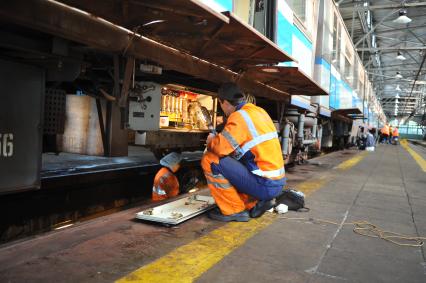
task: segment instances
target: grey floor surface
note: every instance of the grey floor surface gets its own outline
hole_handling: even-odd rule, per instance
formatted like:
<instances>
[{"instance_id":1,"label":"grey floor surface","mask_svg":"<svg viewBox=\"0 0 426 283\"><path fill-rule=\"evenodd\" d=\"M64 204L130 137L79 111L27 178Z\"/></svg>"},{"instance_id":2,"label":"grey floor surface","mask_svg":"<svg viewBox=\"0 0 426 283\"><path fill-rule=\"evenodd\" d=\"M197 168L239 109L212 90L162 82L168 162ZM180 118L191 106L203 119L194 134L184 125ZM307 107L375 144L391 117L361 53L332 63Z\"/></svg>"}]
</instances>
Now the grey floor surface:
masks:
<instances>
[{"instance_id":1,"label":"grey floor surface","mask_svg":"<svg viewBox=\"0 0 426 283\"><path fill-rule=\"evenodd\" d=\"M388 145L380 145L375 152L369 154L357 165L345 171L330 170L329 182L320 189L307 198L307 205L312 209L307 213L290 212L284 216L293 218L302 217L312 220L297 220L279 219L249 240L200 277L197 282L426 282L426 271L425 248L399 246L383 240L358 235L353 232L353 225L341 225L344 223L365 220L385 230L415 236L426 236L426 175L403 147ZM315 220L330 220L339 225L327 224Z\"/></svg>"}]
</instances>

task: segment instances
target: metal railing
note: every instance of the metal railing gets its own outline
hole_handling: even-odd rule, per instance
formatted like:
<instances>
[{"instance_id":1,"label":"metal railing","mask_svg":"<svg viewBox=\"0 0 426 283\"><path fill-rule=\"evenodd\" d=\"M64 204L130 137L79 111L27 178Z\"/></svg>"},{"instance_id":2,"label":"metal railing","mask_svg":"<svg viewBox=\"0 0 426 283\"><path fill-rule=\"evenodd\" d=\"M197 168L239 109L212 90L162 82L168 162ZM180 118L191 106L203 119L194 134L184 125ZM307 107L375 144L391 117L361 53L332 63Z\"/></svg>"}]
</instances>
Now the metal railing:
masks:
<instances>
[{"instance_id":1,"label":"metal railing","mask_svg":"<svg viewBox=\"0 0 426 283\"><path fill-rule=\"evenodd\" d=\"M426 127L424 126L416 126L400 125L402 126L398 126L399 132L401 138L420 139L422 139L426 132Z\"/></svg>"}]
</instances>

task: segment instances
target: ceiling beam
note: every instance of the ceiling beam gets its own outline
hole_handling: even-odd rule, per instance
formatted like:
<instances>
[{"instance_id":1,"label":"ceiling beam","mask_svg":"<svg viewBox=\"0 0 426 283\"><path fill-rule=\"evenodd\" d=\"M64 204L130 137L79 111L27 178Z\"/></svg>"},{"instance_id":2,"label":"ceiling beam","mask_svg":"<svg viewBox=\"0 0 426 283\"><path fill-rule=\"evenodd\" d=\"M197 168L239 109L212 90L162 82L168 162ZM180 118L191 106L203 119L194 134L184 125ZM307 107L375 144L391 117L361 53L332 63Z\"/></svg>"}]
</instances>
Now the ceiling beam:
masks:
<instances>
[{"instance_id":1,"label":"ceiling beam","mask_svg":"<svg viewBox=\"0 0 426 283\"><path fill-rule=\"evenodd\" d=\"M401 28L392 28L388 30L377 30L376 33L377 34L391 33L395 32L411 30L422 28L426 27L426 25L421 25L417 26L412 26ZM384 24L383 26L385 26ZM386 27L388 27L387 25Z\"/></svg>"},{"instance_id":2,"label":"ceiling beam","mask_svg":"<svg viewBox=\"0 0 426 283\"><path fill-rule=\"evenodd\" d=\"M349 6L341 7L340 5L339 9L342 11L351 11L355 9L355 10L360 11L373 10L394 9L411 8L426 7L426 2L421 2L417 3L405 3L404 5L398 4L386 4L367 6Z\"/></svg>"},{"instance_id":3,"label":"ceiling beam","mask_svg":"<svg viewBox=\"0 0 426 283\"><path fill-rule=\"evenodd\" d=\"M367 48L356 48L356 50L360 52L363 51L373 52L384 51L391 51L408 50L426 50L426 46L419 46L413 47L413 46L395 47L388 47L384 46L386 47Z\"/></svg>"},{"instance_id":4,"label":"ceiling beam","mask_svg":"<svg viewBox=\"0 0 426 283\"><path fill-rule=\"evenodd\" d=\"M382 71L395 72L403 72L416 71L419 69L417 68L404 68L406 69L392 67L386 68L388 67L384 67L383 66ZM369 70L371 71L380 70L376 68L373 68Z\"/></svg>"},{"instance_id":5,"label":"ceiling beam","mask_svg":"<svg viewBox=\"0 0 426 283\"><path fill-rule=\"evenodd\" d=\"M410 29L407 30L421 43L421 44L426 45L426 42L421 38L414 32Z\"/></svg>"},{"instance_id":6,"label":"ceiling beam","mask_svg":"<svg viewBox=\"0 0 426 283\"><path fill-rule=\"evenodd\" d=\"M400 64L388 65L383 68L392 67L396 67L408 65L418 65L418 63L405 63L405 62ZM372 70L374 69L369 69ZM416 70L418 70L417 68Z\"/></svg>"},{"instance_id":7,"label":"ceiling beam","mask_svg":"<svg viewBox=\"0 0 426 283\"><path fill-rule=\"evenodd\" d=\"M394 14L395 14L399 11L397 10L393 10L393 11L387 14L376 24L372 27L368 33L367 33L354 44L355 49L360 43L364 41L364 39L368 36L373 32L374 32L376 28L382 24L385 20Z\"/></svg>"}]
</instances>

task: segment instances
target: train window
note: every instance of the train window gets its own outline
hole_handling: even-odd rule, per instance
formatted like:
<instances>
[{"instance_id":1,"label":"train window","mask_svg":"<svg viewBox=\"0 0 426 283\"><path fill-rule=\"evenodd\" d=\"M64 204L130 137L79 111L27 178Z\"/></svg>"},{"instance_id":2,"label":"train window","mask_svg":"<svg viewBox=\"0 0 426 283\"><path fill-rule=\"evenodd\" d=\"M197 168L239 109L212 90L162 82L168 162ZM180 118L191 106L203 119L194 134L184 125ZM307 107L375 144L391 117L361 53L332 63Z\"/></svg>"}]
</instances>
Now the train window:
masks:
<instances>
[{"instance_id":1,"label":"train window","mask_svg":"<svg viewBox=\"0 0 426 283\"><path fill-rule=\"evenodd\" d=\"M286 1L290 7L299 19L304 23L306 22L306 5L307 0L286 0Z\"/></svg>"},{"instance_id":2,"label":"train window","mask_svg":"<svg viewBox=\"0 0 426 283\"><path fill-rule=\"evenodd\" d=\"M339 66L340 68L341 44L341 27L336 14L334 15L333 28L333 54L334 54L332 62L335 63L335 66Z\"/></svg>"},{"instance_id":3,"label":"train window","mask_svg":"<svg viewBox=\"0 0 426 283\"><path fill-rule=\"evenodd\" d=\"M313 20L314 16L314 8L315 4L313 0L285 0L286 2L292 10L294 15L295 22L308 36L312 36L313 30L317 27Z\"/></svg>"},{"instance_id":4,"label":"train window","mask_svg":"<svg viewBox=\"0 0 426 283\"><path fill-rule=\"evenodd\" d=\"M263 4L259 3L259 1L234 1L233 4L233 13L239 17L244 23L251 25L253 25L253 22L254 12L261 8L263 8ZM255 11L252 10L255 9Z\"/></svg>"}]
</instances>

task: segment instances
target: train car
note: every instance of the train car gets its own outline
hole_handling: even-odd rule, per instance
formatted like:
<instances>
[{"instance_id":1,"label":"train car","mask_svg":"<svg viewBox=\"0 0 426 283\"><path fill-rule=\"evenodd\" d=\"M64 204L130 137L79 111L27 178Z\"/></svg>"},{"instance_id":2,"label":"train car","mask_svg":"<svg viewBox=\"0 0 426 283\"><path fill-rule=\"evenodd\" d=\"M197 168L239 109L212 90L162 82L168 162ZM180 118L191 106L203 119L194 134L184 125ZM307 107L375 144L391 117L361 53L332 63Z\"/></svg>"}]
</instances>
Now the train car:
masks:
<instances>
[{"instance_id":1,"label":"train car","mask_svg":"<svg viewBox=\"0 0 426 283\"><path fill-rule=\"evenodd\" d=\"M330 0L317 1L313 0L294 1L288 0L252 1L207 0L203 2L220 11L228 10L232 11L244 21L272 40L283 50L293 57L298 62L284 62L279 65L297 68L307 76L313 79L324 89L328 92L330 96L306 96L302 88L285 106L284 117L287 123L282 123L281 127L286 129L286 135L282 130L284 152L287 162L302 162L308 158L308 153L318 152L322 149L343 148L355 143L355 139L361 127L366 128L377 127L379 120L383 121L385 117L376 98L367 74L355 49L334 1Z\"/></svg>"},{"instance_id":2,"label":"train car","mask_svg":"<svg viewBox=\"0 0 426 283\"><path fill-rule=\"evenodd\" d=\"M199 113L207 113L214 126L223 119L215 98L215 91L222 82L233 81L239 84L249 97L269 112L277 127L286 163L301 163L324 147L345 146L349 139L349 131L357 112L364 113L363 123L375 124L382 114L337 10L332 1L227 1L173 1L173 10L155 1L87 1L71 0L39 2L19 0L0 4L3 25L1 44L2 58L0 84L3 90L0 112L0 171L9 173L0 182L0 193L8 193L40 187L41 160L43 151L66 152L95 156L127 156L129 143L150 148L158 157L170 150L187 150L202 149L209 127ZM331 10L335 13L334 22L323 21ZM337 34L324 32L326 28L335 26Z\"/></svg>"},{"instance_id":3,"label":"train car","mask_svg":"<svg viewBox=\"0 0 426 283\"><path fill-rule=\"evenodd\" d=\"M2 20L1 50L2 54L1 74L2 98L0 123L1 145L0 168L2 175L0 186L1 193L16 192L40 187L43 151L64 152L93 156L127 156L129 139L148 147L155 151L202 148L208 131L191 113L199 109L206 109L214 123L217 110L214 94L220 84L227 81L236 81L248 95L257 97L274 106L274 110L288 101L297 88L306 87L311 94L327 94L297 69L291 70L301 82L299 86L280 84L281 68L269 68L294 59L257 31L229 13L221 14L196 1L173 1L174 10L154 1L135 1L126 6L128 1L91 1L65 0L61 1L24 1L2 2L0 9ZM118 12L117 5L126 10L124 14Z\"/></svg>"},{"instance_id":4,"label":"train car","mask_svg":"<svg viewBox=\"0 0 426 283\"><path fill-rule=\"evenodd\" d=\"M366 129L376 127L380 121L385 121L385 116L376 97L366 71L354 47L349 33L345 27L343 20L334 1L330 0L320 1L319 10L319 25L317 31L317 39L315 63L315 78L331 95L326 98L313 98L313 102L316 102L332 111L331 128L330 134L324 140L333 140L335 145L340 148L349 145L354 144L360 128Z\"/></svg>"}]
</instances>

